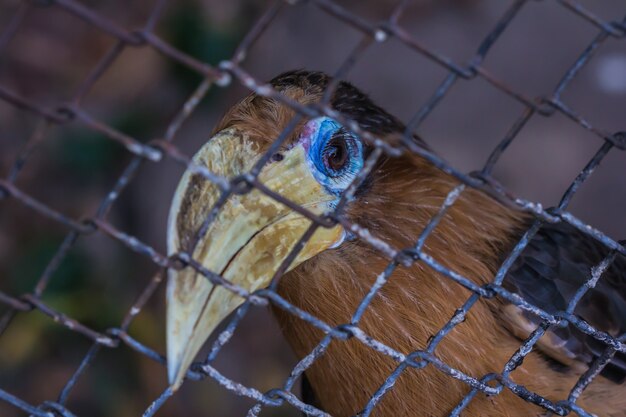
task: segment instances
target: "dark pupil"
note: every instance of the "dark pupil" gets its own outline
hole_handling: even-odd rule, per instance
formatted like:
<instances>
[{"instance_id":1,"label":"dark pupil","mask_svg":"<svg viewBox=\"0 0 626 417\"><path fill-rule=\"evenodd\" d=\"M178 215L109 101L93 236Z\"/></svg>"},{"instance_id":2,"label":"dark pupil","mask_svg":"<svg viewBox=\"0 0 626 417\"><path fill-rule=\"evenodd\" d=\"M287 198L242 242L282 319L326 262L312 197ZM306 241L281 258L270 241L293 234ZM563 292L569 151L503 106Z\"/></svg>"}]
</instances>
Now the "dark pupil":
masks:
<instances>
[{"instance_id":1,"label":"dark pupil","mask_svg":"<svg viewBox=\"0 0 626 417\"><path fill-rule=\"evenodd\" d=\"M341 170L346 163L348 158L348 153L346 147L345 142L339 139L332 139L328 144L326 148L325 157L327 165L331 170L337 171Z\"/></svg>"}]
</instances>

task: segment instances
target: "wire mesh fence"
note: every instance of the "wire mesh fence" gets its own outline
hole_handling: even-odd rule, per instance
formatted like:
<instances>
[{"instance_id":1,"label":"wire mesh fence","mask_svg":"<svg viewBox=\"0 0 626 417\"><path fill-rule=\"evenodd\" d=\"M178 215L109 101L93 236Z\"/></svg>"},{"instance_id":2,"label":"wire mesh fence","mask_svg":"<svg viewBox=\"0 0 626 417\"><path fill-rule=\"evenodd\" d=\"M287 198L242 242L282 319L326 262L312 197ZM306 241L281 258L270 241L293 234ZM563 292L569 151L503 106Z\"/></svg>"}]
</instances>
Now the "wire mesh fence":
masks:
<instances>
[{"instance_id":1,"label":"wire mesh fence","mask_svg":"<svg viewBox=\"0 0 626 417\"><path fill-rule=\"evenodd\" d=\"M56 221L67 229L67 235L31 290L24 294L10 294L0 291L0 302L8 309L0 319L0 338L13 325L16 317L37 310L64 327L91 340L93 344L56 398L34 405L12 394L11 387L0 387L0 400L32 416L74 416L65 403L104 349L129 348L164 365L164 356L128 333L130 325L159 286L167 269L193 268L212 283L229 289L246 300L214 343L204 361L194 364L186 376L193 381L211 377L225 389L256 401L247 415L257 416L263 409L287 404L309 415L324 416L326 412L304 402L293 393L297 381L331 344L353 339L396 360L397 366L363 408L359 415L370 415L404 371L430 366L467 384L468 394L449 415L459 415L479 393L497 395L505 389L558 415L592 415L577 404L577 399L617 352L626 353L626 335L615 337L594 328L573 313L577 301L591 288L617 255L626 255L626 246L568 212L568 206L576 193L610 151L626 150L626 132L606 131L586 119L561 98L604 41L626 38L626 18L619 16L609 22L574 0L556 0L563 13L575 14L581 25L591 25L597 32L550 93L533 98L494 75L482 64L492 47L531 0L514 0L481 42L470 60L461 64L421 42L399 23L410 2L400 1L385 21L371 22L335 2L324 0L273 2L250 29L229 58L215 67L178 49L156 33L156 28L167 9L165 0L157 0L143 26L130 29L76 1L68 0L20 2L0 34L0 55L11 41L31 8L60 9L116 40L114 45L100 59L67 102L46 105L16 92L10 85L0 85L0 99L40 119L8 173L0 181L0 200L13 200L37 215ZM158 163L169 158L217 185L222 190L217 209L231 196L257 190L312 220L312 225L295 247L302 248L318 227L342 226L390 260L356 310L351 322L335 327L288 303L277 291L275 285L251 293L207 269L191 257L192 250L168 256L113 225L107 215L146 161ZM219 176L196 164L174 144L183 125L212 88L223 88L236 81L256 94L271 98L295 110L297 120L289 125L258 163L263 164L271 158L273 149L285 141L299 119L329 116L352 130L375 149L333 213L317 216L261 184L254 172L231 179ZM251 49L285 7L303 7L304 3L361 32L361 39L338 68L322 102L305 106L279 93L242 67ZM368 48L393 38L448 71L446 77L409 121L404 135L397 144L389 144L332 109L328 101L339 80L352 70ZM61 263L82 236L103 234L146 257L160 267L117 327L103 329L91 328L44 302L42 298ZM44 143L54 125L78 124L122 145L133 157L94 213L76 219L53 208L17 187L16 181L35 149ZM91 115L82 105L83 99L125 51L148 47L201 76L202 80L160 136L146 143ZM342 215L341 211L382 154L396 156L406 152L415 153L456 178L462 184L452 190L412 247L396 248ZM503 262L490 284L481 286L424 252L425 241L449 209L468 187L478 189L504 204L533 214L535 221ZM514 195L491 176L497 162L532 118L552 117L558 113L600 138L597 152L563 194L559 206L547 209L540 204ZM481 79L521 104L525 108L480 169L467 175L412 140L413 133L461 80L471 82ZM473 293L440 331L433 335L425 348L406 354L370 337L360 326L360 320L370 303L397 268L418 262L428 266ZM299 362L283 385L265 392L230 379L212 365L251 306L266 306L271 304L306 321L327 334L313 351ZM597 265L566 310L553 315L502 287L505 275L544 223L566 222L604 244L610 251L608 257ZM542 319L542 323L523 343L498 374L469 375L439 359L435 348L466 316L479 299L499 297ZM607 345L604 354L584 373L566 397L557 403L514 382L510 375L551 326L566 325L575 327ZM174 393L168 388L144 411L144 416L153 416ZM291 252L274 278L275 283L299 253L297 249ZM215 218L207 218L203 230Z\"/></svg>"}]
</instances>

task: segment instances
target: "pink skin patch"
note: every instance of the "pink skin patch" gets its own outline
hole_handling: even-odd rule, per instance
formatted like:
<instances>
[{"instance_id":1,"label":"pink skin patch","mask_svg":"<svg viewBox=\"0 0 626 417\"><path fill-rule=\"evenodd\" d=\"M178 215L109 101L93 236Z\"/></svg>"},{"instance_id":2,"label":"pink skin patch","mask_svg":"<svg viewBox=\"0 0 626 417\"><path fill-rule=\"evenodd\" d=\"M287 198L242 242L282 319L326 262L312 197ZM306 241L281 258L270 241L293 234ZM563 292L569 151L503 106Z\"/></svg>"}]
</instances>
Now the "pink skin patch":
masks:
<instances>
[{"instance_id":1,"label":"pink skin patch","mask_svg":"<svg viewBox=\"0 0 626 417\"><path fill-rule=\"evenodd\" d=\"M308 121L303 128L297 143L302 144L302 145L307 153L308 154L311 144L312 138L316 137L320 127L320 124L327 118L321 117Z\"/></svg>"}]
</instances>

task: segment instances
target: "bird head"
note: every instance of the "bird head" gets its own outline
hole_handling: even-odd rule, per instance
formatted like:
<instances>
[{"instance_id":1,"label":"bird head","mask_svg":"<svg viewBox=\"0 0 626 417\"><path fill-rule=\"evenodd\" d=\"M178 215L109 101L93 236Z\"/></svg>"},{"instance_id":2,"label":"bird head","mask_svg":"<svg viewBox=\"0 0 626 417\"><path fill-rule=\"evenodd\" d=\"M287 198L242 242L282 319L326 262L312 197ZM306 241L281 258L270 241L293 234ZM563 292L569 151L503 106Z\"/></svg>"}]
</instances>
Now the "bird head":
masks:
<instances>
[{"instance_id":1,"label":"bird head","mask_svg":"<svg viewBox=\"0 0 626 417\"><path fill-rule=\"evenodd\" d=\"M234 193L222 201L220 188L189 169L183 176L176 191L170 211L168 225L168 253L186 252L204 267L250 292L267 287L282 263L311 225L310 219L257 189L241 194ZM329 116L300 120L281 146L258 171L258 180L263 186L316 215L323 215L334 210L342 195L354 180L373 150L372 146L349 129ZM194 269L188 267L177 271L170 269L167 290L167 353L169 382L177 389L193 359L219 323L245 300L222 286L215 286ZM211 137L193 158L194 163L218 175L231 178L243 175L251 171L296 114L290 107L273 98L252 94L229 110ZM373 171L360 185L342 215L363 225L376 227L386 204L404 193L400 187L410 187L410 181L385 182L387 174L411 176L424 175L431 168L416 170L415 164L421 164L414 157L392 158L383 155L378 160ZM345 118L357 123L361 129L385 140L405 132L402 123L371 102L368 97L347 82L340 82L331 97L330 106ZM321 101L330 80L324 73L295 71L277 77L271 81L272 87L288 98L305 105ZM289 271L323 252L337 250L350 240L350 235L341 225L317 228L288 267ZM402 228L397 223L395 229L402 235ZM282 279L290 280L288 272ZM206 226L208 217L213 220Z\"/></svg>"}]
</instances>

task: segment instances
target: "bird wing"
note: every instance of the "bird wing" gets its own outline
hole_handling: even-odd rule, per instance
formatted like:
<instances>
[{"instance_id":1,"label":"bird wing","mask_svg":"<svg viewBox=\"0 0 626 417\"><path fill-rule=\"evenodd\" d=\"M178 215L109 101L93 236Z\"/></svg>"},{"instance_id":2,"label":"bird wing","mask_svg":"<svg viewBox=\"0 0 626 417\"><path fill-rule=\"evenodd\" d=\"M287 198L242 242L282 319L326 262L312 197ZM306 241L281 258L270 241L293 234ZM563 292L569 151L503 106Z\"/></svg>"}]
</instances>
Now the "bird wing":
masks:
<instances>
[{"instance_id":1,"label":"bird wing","mask_svg":"<svg viewBox=\"0 0 626 417\"><path fill-rule=\"evenodd\" d=\"M505 288L520 295L527 301L551 314L566 310L568 304L578 290L591 276L591 268L599 264L608 256L609 250L599 242L566 223L544 225L514 263L504 281ZM584 295L573 312L597 329L614 336L626 335L626 257L619 254L601 276L597 284ZM557 362L570 368L584 369L606 349L606 345L572 325L562 328L551 328L537 343L538 350ZM503 306L502 317L509 329L519 338L526 338L541 322L540 318L511 304ZM618 383L626 381L626 354L618 352L603 371L604 376Z\"/></svg>"}]
</instances>

